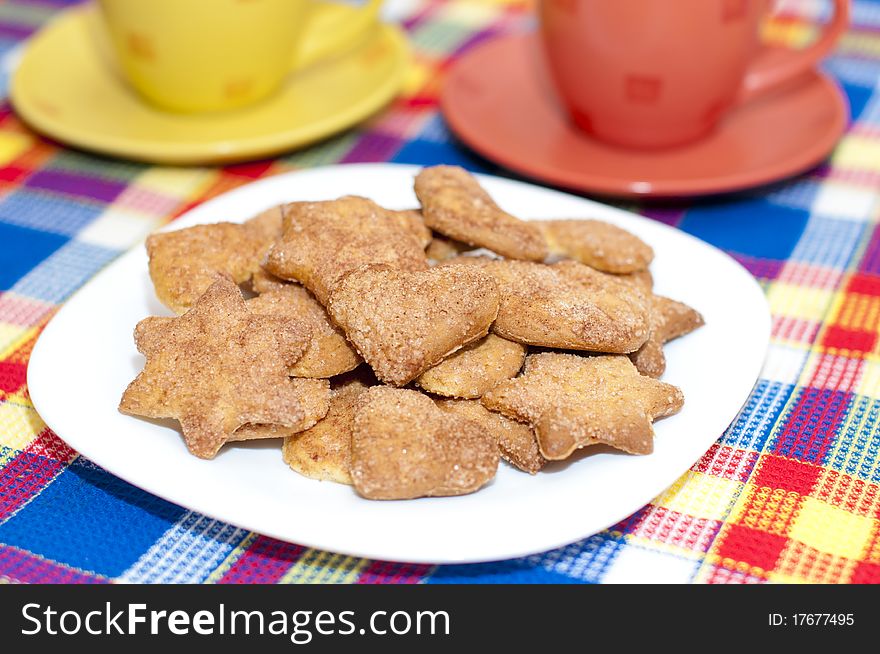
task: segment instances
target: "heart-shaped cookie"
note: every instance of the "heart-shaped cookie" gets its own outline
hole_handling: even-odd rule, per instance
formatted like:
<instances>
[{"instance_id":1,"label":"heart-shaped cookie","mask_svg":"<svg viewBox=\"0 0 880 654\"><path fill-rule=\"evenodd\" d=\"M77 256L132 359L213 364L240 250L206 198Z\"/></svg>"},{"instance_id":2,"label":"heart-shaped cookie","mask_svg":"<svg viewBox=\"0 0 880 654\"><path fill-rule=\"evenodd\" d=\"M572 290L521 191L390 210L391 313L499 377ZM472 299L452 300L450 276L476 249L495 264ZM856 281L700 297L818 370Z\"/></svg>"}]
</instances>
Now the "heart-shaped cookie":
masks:
<instances>
[{"instance_id":1,"label":"heart-shaped cookie","mask_svg":"<svg viewBox=\"0 0 880 654\"><path fill-rule=\"evenodd\" d=\"M377 385L361 394L352 432L351 477L357 492L368 499L409 499L418 497L460 495L476 491L494 477L498 466L499 452L495 437L480 424L456 414L441 410L429 397L417 391Z\"/></svg>"},{"instance_id":2,"label":"heart-shaped cookie","mask_svg":"<svg viewBox=\"0 0 880 654\"><path fill-rule=\"evenodd\" d=\"M365 198L352 196L347 196L331 201L290 203L284 207L283 234L270 249L265 269L280 278L298 281L314 294L321 304L326 305L331 290L342 277L363 265L382 264L405 270L420 270L428 268L424 250L427 240L427 230L415 212L397 212L388 210Z\"/></svg>"},{"instance_id":3,"label":"heart-shaped cookie","mask_svg":"<svg viewBox=\"0 0 880 654\"><path fill-rule=\"evenodd\" d=\"M485 335L498 312L499 298L495 281L482 271L462 266L454 266L409 272L382 265L364 266L344 277L331 293L328 308L329 313L381 381L397 386L405 385L427 369L463 346Z\"/></svg>"}]
</instances>

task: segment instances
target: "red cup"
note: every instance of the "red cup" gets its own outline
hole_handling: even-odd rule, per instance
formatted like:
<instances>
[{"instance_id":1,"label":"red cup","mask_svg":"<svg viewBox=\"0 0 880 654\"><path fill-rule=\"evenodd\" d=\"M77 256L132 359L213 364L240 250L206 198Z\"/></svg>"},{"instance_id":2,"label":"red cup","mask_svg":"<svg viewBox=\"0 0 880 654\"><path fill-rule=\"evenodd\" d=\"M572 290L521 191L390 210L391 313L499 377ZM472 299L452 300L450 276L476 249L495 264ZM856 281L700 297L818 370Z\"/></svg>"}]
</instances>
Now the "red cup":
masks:
<instances>
[{"instance_id":1,"label":"red cup","mask_svg":"<svg viewBox=\"0 0 880 654\"><path fill-rule=\"evenodd\" d=\"M557 92L576 124L596 137L609 143L638 148L659 148L679 145L704 137L730 109L813 68L832 47L849 23L850 0L833 0L835 14L816 43L803 50L762 47L758 38L761 23L771 10L771 0L541 0L539 11L543 44Z\"/></svg>"}]
</instances>

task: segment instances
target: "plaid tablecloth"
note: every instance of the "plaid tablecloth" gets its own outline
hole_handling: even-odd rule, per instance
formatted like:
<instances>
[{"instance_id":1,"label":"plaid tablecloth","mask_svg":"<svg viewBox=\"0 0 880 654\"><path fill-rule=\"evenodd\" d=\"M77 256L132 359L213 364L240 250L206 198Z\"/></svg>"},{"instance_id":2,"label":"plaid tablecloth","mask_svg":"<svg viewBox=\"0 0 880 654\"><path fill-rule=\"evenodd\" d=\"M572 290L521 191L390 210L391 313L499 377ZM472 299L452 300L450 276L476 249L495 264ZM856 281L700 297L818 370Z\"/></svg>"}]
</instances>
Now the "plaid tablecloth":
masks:
<instances>
[{"instance_id":1,"label":"plaid tablecloth","mask_svg":"<svg viewBox=\"0 0 880 654\"><path fill-rule=\"evenodd\" d=\"M209 198L254 179L302 167L341 162L388 161L424 164L457 163L479 171L498 172L452 139L437 109L438 95L447 67L468 48L496 34L531 28L531 8L526 2L392 0L391 8L408 31L415 59L402 98L365 125L305 150L274 160L220 168L155 167L103 158L59 147L24 128L5 101L0 107L0 582L307 582L374 583L665 581L727 583L794 582L880 582L880 206L880 1L855 1L853 26L824 68L835 77L849 98L853 124L827 163L797 179L737 196L641 210L729 251L761 281L773 310L773 339L764 371L744 409L713 447L665 493L608 531L552 552L499 563L432 567L358 559L284 543L222 523L158 499L114 477L67 447L34 412L25 383L29 354L43 326L78 287L150 231ZM3 88L18 45L67 3L56 0L0 4L0 53L4 54ZM794 44L808 42L826 5L820 2L788 2L800 13L784 15L767 27L767 38Z\"/></svg>"}]
</instances>

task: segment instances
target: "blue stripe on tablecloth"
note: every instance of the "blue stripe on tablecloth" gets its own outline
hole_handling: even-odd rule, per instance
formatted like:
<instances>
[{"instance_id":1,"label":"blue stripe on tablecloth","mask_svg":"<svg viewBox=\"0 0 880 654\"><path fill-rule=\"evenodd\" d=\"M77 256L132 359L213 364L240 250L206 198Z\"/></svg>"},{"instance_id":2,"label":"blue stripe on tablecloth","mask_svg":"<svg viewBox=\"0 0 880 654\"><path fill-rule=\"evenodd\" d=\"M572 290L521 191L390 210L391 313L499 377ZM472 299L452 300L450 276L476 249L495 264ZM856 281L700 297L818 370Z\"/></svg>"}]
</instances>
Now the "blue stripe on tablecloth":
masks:
<instances>
[{"instance_id":1,"label":"blue stripe on tablecloth","mask_svg":"<svg viewBox=\"0 0 880 654\"><path fill-rule=\"evenodd\" d=\"M44 260L12 286L12 290L21 295L51 303L61 303L103 267L119 255L120 251L73 240L64 245Z\"/></svg>"},{"instance_id":2,"label":"blue stripe on tablecloth","mask_svg":"<svg viewBox=\"0 0 880 654\"><path fill-rule=\"evenodd\" d=\"M81 569L112 577L119 575L131 566L184 513L183 509L140 490L100 469L83 459L77 459L22 510L0 525L0 542L40 554L50 559Z\"/></svg>"}]
</instances>

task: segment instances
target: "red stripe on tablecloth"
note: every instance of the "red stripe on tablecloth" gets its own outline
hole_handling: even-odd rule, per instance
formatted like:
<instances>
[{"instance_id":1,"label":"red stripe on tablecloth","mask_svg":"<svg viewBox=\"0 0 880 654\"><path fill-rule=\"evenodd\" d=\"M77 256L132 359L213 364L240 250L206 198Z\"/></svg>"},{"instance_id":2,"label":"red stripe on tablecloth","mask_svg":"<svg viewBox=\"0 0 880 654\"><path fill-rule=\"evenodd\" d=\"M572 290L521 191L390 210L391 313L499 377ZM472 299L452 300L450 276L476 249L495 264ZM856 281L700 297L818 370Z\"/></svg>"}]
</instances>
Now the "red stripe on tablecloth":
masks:
<instances>
[{"instance_id":1,"label":"red stripe on tablecloth","mask_svg":"<svg viewBox=\"0 0 880 654\"><path fill-rule=\"evenodd\" d=\"M718 554L723 559L730 559L736 562L742 562L765 571L773 570L788 539L786 537L758 530L743 525L731 524L721 532Z\"/></svg>"},{"instance_id":2,"label":"red stripe on tablecloth","mask_svg":"<svg viewBox=\"0 0 880 654\"><path fill-rule=\"evenodd\" d=\"M803 496L809 495L818 480L823 468L784 457L768 454L763 457L751 483L756 486L793 491Z\"/></svg>"},{"instance_id":3,"label":"red stripe on tablecloth","mask_svg":"<svg viewBox=\"0 0 880 654\"><path fill-rule=\"evenodd\" d=\"M725 446L715 443L709 449L692 468L693 471L735 481L743 482L747 481L759 457L758 452Z\"/></svg>"},{"instance_id":4,"label":"red stripe on tablecloth","mask_svg":"<svg viewBox=\"0 0 880 654\"><path fill-rule=\"evenodd\" d=\"M852 275L847 286L847 292L880 297L880 276L872 274L857 273Z\"/></svg>"},{"instance_id":5,"label":"red stripe on tablecloth","mask_svg":"<svg viewBox=\"0 0 880 654\"><path fill-rule=\"evenodd\" d=\"M854 570L849 583L864 584L880 584L880 563L866 562L860 562Z\"/></svg>"},{"instance_id":6,"label":"red stripe on tablecloth","mask_svg":"<svg viewBox=\"0 0 880 654\"><path fill-rule=\"evenodd\" d=\"M0 470L0 522L13 514L35 497L64 470L67 465L77 454L47 428L23 451L18 454Z\"/></svg>"},{"instance_id":7,"label":"red stripe on tablecloth","mask_svg":"<svg viewBox=\"0 0 880 654\"><path fill-rule=\"evenodd\" d=\"M641 537L697 552L707 552L721 527L722 522L712 519L699 517L676 511L660 506L654 506L644 517L636 528L632 530L631 535Z\"/></svg>"},{"instance_id":8,"label":"red stripe on tablecloth","mask_svg":"<svg viewBox=\"0 0 880 654\"><path fill-rule=\"evenodd\" d=\"M876 345L878 336L876 332L871 332L863 330L851 329L833 325L826 330L822 340L822 345L827 348L835 348L839 350L847 350L853 352L871 352Z\"/></svg>"},{"instance_id":9,"label":"red stripe on tablecloth","mask_svg":"<svg viewBox=\"0 0 880 654\"><path fill-rule=\"evenodd\" d=\"M853 568L854 562L850 559L819 550L796 540L790 540L783 560L778 565L774 572L786 576L814 583L820 583L832 581L845 581L849 570Z\"/></svg>"},{"instance_id":10,"label":"red stripe on tablecloth","mask_svg":"<svg viewBox=\"0 0 880 654\"><path fill-rule=\"evenodd\" d=\"M880 486L834 470L825 470L821 480L812 494L815 498L853 514L874 519L880 519ZM879 531L876 538L880 538Z\"/></svg>"},{"instance_id":11,"label":"red stripe on tablecloth","mask_svg":"<svg viewBox=\"0 0 880 654\"><path fill-rule=\"evenodd\" d=\"M58 461L65 464L69 463L77 455L76 451L71 448L51 430L46 427L39 435L28 447L25 451L34 454Z\"/></svg>"},{"instance_id":12,"label":"red stripe on tablecloth","mask_svg":"<svg viewBox=\"0 0 880 654\"><path fill-rule=\"evenodd\" d=\"M305 549L304 547L283 542L263 536L258 536L243 554L222 577L218 582L222 584L253 583L276 583L301 556Z\"/></svg>"},{"instance_id":13,"label":"red stripe on tablecloth","mask_svg":"<svg viewBox=\"0 0 880 654\"><path fill-rule=\"evenodd\" d=\"M837 289L840 281L844 274L843 270L811 263L807 263L796 261L787 261L781 272L777 281L789 284L832 291Z\"/></svg>"},{"instance_id":14,"label":"red stripe on tablecloth","mask_svg":"<svg viewBox=\"0 0 880 654\"><path fill-rule=\"evenodd\" d=\"M11 581L21 583L58 584L103 584L110 583L108 579L100 575L85 572L35 555L15 547L0 544L0 577L5 577Z\"/></svg>"},{"instance_id":15,"label":"red stripe on tablecloth","mask_svg":"<svg viewBox=\"0 0 880 654\"><path fill-rule=\"evenodd\" d=\"M767 583L763 579L740 571L712 565L714 566L709 566L705 579L706 584L750 584Z\"/></svg>"},{"instance_id":16,"label":"red stripe on tablecloth","mask_svg":"<svg viewBox=\"0 0 880 654\"><path fill-rule=\"evenodd\" d=\"M380 583L401 584L418 584L426 577L432 566L417 564L398 563L382 561L373 561L361 574L356 583L361 584L376 584Z\"/></svg>"},{"instance_id":17,"label":"red stripe on tablecloth","mask_svg":"<svg viewBox=\"0 0 880 654\"><path fill-rule=\"evenodd\" d=\"M257 161L228 165L223 168L224 173L249 179L256 179L265 175L274 164L274 160L262 160Z\"/></svg>"},{"instance_id":18,"label":"red stripe on tablecloth","mask_svg":"<svg viewBox=\"0 0 880 654\"><path fill-rule=\"evenodd\" d=\"M792 341L805 344L812 344L815 340L821 324L817 321L795 318L788 316L773 316L771 330L772 335L775 339Z\"/></svg>"},{"instance_id":19,"label":"red stripe on tablecloth","mask_svg":"<svg viewBox=\"0 0 880 654\"><path fill-rule=\"evenodd\" d=\"M11 361L0 361L0 392L11 394L16 392L25 384L27 367L25 364Z\"/></svg>"}]
</instances>

